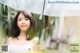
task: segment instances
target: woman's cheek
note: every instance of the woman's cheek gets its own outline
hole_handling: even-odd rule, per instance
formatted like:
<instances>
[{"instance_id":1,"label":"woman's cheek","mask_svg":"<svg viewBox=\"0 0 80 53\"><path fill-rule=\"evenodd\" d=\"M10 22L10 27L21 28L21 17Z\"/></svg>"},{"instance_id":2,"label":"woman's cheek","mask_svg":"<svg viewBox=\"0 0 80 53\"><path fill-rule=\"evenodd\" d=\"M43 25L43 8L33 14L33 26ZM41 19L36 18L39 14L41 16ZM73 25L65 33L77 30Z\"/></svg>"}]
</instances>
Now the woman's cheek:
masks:
<instances>
[{"instance_id":1,"label":"woman's cheek","mask_svg":"<svg viewBox=\"0 0 80 53\"><path fill-rule=\"evenodd\" d=\"M21 24L20 20L19 22L18 20L17 24L20 29Z\"/></svg>"},{"instance_id":2,"label":"woman's cheek","mask_svg":"<svg viewBox=\"0 0 80 53\"><path fill-rule=\"evenodd\" d=\"M30 26L30 21L26 21L26 24L29 28Z\"/></svg>"}]
</instances>

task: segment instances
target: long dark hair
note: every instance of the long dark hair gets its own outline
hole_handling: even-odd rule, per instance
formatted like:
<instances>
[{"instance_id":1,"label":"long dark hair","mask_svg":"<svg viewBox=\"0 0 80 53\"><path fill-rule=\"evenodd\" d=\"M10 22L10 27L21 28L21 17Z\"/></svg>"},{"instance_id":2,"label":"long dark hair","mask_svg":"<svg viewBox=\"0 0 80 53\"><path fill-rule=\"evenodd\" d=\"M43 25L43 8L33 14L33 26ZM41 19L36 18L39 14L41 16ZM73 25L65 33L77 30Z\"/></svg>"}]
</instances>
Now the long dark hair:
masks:
<instances>
[{"instance_id":1,"label":"long dark hair","mask_svg":"<svg viewBox=\"0 0 80 53\"><path fill-rule=\"evenodd\" d=\"M30 27L35 28L35 24L34 20L32 16L32 14L27 13L21 10L20 12L19 10L13 21L11 27L9 34L9 37L17 38L19 36L20 32L20 30L17 25L17 21L18 17L20 14L21 13L23 13L26 19L27 17L30 21Z\"/></svg>"}]
</instances>

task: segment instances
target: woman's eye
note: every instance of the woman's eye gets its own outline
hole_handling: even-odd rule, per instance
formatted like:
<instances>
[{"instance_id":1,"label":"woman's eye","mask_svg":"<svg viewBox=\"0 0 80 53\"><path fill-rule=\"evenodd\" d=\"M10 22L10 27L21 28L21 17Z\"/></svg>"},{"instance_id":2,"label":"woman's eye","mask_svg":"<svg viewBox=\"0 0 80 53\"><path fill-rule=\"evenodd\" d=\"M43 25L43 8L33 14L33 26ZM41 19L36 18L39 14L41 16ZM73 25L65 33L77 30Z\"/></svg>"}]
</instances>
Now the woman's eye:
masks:
<instances>
[{"instance_id":1,"label":"woman's eye","mask_svg":"<svg viewBox=\"0 0 80 53\"><path fill-rule=\"evenodd\" d=\"M18 21L21 21L23 19L18 19Z\"/></svg>"},{"instance_id":2,"label":"woman's eye","mask_svg":"<svg viewBox=\"0 0 80 53\"><path fill-rule=\"evenodd\" d=\"M30 20L27 18L25 18L25 20Z\"/></svg>"}]
</instances>

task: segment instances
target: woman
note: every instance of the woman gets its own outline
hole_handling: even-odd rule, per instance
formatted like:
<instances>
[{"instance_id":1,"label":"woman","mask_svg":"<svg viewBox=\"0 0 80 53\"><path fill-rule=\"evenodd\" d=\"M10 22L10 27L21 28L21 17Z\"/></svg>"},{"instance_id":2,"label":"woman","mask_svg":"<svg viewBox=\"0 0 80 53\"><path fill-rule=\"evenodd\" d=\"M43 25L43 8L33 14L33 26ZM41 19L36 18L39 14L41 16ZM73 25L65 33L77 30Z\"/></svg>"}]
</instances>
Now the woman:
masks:
<instances>
[{"instance_id":1,"label":"woman","mask_svg":"<svg viewBox=\"0 0 80 53\"><path fill-rule=\"evenodd\" d=\"M35 46L37 43L38 39L35 38L31 39L29 38L28 31L30 27L33 27L34 29L34 21L32 15L30 13L26 13L23 11L18 11L17 15L15 16L17 17L15 17L10 30L10 34L8 40L7 39L8 48L8 52L13 53L25 53L29 50L32 51L35 47Z\"/></svg>"}]
</instances>

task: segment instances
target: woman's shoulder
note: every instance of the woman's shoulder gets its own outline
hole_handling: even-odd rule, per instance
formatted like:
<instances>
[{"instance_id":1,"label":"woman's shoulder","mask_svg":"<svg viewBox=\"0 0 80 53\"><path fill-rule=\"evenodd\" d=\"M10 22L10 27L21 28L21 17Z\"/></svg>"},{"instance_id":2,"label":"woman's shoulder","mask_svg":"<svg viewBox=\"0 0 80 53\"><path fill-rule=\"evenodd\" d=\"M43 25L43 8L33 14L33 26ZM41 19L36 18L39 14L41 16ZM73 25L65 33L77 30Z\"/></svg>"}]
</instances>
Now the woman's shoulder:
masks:
<instances>
[{"instance_id":1,"label":"woman's shoulder","mask_svg":"<svg viewBox=\"0 0 80 53\"><path fill-rule=\"evenodd\" d=\"M14 38L10 37L8 37L7 40L7 44L9 44L13 42Z\"/></svg>"},{"instance_id":2,"label":"woman's shoulder","mask_svg":"<svg viewBox=\"0 0 80 53\"><path fill-rule=\"evenodd\" d=\"M34 37L31 41L32 44L35 45L37 44L39 40L38 37Z\"/></svg>"},{"instance_id":3,"label":"woman's shoulder","mask_svg":"<svg viewBox=\"0 0 80 53\"><path fill-rule=\"evenodd\" d=\"M7 41L8 40L10 41L14 39L13 37L12 37L8 37Z\"/></svg>"},{"instance_id":4,"label":"woman's shoulder","mask_svg":"<svg viewBox=\"0 0 80 53\"><path fill-rule=\"evenodd\" d=\"M39 38L38 37L35 37L30 41L37 42L39 41Z\"/></svg>"},{"instance_id":5,"label":"woman's shoulder","mask_svg":"<svg viewBox=\"0 0 80 53\"><path fill-rule=\"evenodd\" d=\"M32 40L33 44L32 42L33 46L33 49L36 50L41 50L42 48L41 43L40 45L39 38L38 37L34 37Z\"/></svg>"}]
</instances>

